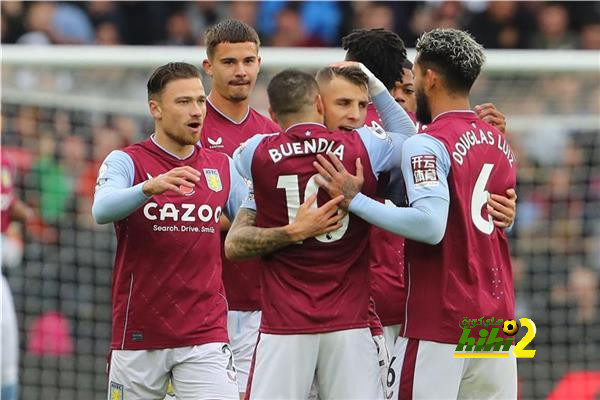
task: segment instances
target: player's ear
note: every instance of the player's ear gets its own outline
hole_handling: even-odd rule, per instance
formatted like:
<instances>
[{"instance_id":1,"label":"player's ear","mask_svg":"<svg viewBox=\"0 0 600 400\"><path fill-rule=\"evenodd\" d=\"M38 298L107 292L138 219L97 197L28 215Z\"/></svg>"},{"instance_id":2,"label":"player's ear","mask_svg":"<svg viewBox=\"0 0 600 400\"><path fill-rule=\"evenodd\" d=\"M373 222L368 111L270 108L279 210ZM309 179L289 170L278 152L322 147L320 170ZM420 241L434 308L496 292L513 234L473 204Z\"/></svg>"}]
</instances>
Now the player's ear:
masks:
<instances>
[{"instance_id":1,"label":"player's ear","mask_svg":"<svg viewBox=\"0 0 600 400\"><path fill-rule=\"evenodd\" d=\"M317 94L315 101L317 111L319 115L324 115L324 106L322 98L320 95L321 94Z\"/></svg>"},{"instance_id":2,"label":"player's ear","mask_svg":"<svg viewBox=\"0 0 600 400\"><path fill-rule=\"evenodd\" d=\"M268 112L272 120L277 124L279 124L279 120L278 122L276 115L273 111L271 107L269 105L268 110Z\"/></svg>"},{"instance_id":3,"label":"player's ear","mask_svg":"<svg viewBox=\"0 0 600 400\"><path fill-rule=\"evenodd\" d=\"M149 103L149 109L151 114L154 119L161 119L162 115L162 111L159 102L155 99L150 99L148 105Z\"/></svg>"},{"instance_id":4,"label":"player's ear","mask_svg":"<svg viewBox=\"0 0 600 400\"><path fill-rule=\"evenodd\" d=\"M259 56L258 55L257 60L259 67L260 67L262 60L263 59Z\"/></svg>"},{"instance_id":5,"label":"player's ear","mask_svg":"<svg viewBox=\"0 0 600 400\"><path fill-rule=\"evenodd\" d=\"M425 72L425 84L426 82L425 89L430 90L438 87L440 82L439 81L439 76L437 72L433 70L428 68Z\"/></svg>"},{"instance_id":6,"label":"player's ear","mask_svg":"<svg viewBox=\"0 0 600 400\"><path fill-rule=\"evenodd\" d=\"M202 63L202 66L205 72L208 76L212 77L212 65L209 59L204 59Z\"/></svg>"}]
</instances>

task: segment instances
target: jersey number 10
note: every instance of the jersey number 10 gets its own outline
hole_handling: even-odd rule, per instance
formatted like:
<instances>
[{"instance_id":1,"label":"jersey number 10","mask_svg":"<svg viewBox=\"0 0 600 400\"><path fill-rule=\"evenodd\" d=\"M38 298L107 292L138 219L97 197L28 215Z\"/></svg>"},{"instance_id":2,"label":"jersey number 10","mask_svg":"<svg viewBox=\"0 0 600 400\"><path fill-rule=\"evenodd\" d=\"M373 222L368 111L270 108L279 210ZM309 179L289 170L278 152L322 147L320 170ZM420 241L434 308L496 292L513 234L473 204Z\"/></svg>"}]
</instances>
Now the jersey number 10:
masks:
<instances>
[{"instance_id":1,"label":"jersey number 10","mask_svg":"<svg viewBox=\"0 0 600 400\"><path fill-rule=\"evenodd\" d=\"M300 197L300 190L298 180L298 175L283 175L278 177L277 186L278 189L284 189L286 193L287 210L289 223L291 223L295 221L301 202ZM348 228L349 220L349 215L347 215L341 220L342 226L338 229L328 233L317 236L314 238L317 240L324 243L328 243L336 241L342 238ZM317 173L308 180L304 193L304 201L311 196L317 193L320 188L316 182ZM317 208L317 202L315 201L312 205L313 208Z\"/></svg>"}]
</instances>

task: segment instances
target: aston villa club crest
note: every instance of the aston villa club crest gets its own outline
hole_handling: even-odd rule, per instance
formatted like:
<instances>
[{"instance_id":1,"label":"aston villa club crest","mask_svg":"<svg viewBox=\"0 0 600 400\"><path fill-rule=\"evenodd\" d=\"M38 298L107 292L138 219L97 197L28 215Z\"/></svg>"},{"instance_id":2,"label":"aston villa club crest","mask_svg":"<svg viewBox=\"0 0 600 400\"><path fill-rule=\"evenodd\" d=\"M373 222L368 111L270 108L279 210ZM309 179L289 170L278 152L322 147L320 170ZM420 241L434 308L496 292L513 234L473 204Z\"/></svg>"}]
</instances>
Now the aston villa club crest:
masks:
<instances>
[{"instance_id":1,"label":"aston villa club crest","mask_svg":"<svg viewBox=\"0 0 600 400\"><path fill-rule=\"evenodd\" d=\"M110 399L113 400L123 400L123 394L124 388L122 384L119 384L111 380L110 385Z\"/></svg>"},{"instance_id":2,"label":"aston villa club crest","mask_svg":"<svg viewBox=\"0 0 600 400\"><path fill-rule=\"evenodd\" d=\"M216 169L203 169L204 175L209 189L210 189L215 192L220 192L222 189L222 185L219 173L220 172Z\"/></svg>"}]
</instances>

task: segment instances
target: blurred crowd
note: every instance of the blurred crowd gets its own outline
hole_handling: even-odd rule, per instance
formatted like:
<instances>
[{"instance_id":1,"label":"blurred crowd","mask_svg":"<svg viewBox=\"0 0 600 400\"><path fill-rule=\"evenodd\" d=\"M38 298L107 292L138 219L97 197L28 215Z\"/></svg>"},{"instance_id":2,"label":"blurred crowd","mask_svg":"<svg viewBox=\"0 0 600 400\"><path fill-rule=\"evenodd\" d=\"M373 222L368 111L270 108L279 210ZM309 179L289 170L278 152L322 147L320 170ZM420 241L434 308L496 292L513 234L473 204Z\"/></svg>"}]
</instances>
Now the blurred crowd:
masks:
<instances>
[{"instance_id":1,"label":"blurred crowd","mask_svg":"<svg viewBox=\"0 0 600 400\"><path fill-rule=\"evenodd\" d=\"M2 43L45 44L154 45L202 45L204 28L226 18L239 19L254 27L259 33L264 45L273 46L338 47L342 37L353 29L381 27L396 31L411 48L420 34L435 27L467 29L487 48L576 49L600 49L600 2L586 2L446 1L386 2L381 1L349 2L236 1L230 2L204 1L120 2L116 1L32 2L2 2Z\"/></svg>"}]
</instances>

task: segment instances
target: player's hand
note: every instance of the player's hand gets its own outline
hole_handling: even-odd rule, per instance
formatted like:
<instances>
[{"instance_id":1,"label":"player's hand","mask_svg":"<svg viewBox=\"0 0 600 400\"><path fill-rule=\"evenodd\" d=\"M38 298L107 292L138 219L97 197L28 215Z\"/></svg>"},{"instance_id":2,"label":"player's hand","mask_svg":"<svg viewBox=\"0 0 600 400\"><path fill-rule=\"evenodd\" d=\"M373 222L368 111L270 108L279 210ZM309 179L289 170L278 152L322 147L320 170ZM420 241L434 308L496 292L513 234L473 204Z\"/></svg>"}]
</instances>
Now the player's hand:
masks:
<instances>
[{"instance_id":1,"label":"player's hand","mask_svg":"<svg viewBox=\"0 0 600 400\"><path fill-rule=\"evenodd\" d=\"M200 172L193 168L188 166L174 168L167 172L156 177L152 178L145 182L142 188L143 192L148 196L157 195L161 194L167 191L172 191L182 195L194 188L196 183L200 178Z\"/></svg>"},{"instance_id":2,"label":"player's hand","mask_svg":"<svg viewBox=\"0 0 600 400\"><path fill-rule=\"evenodd\" d=\"M483 103L485 104L478 105L473 108L479 118L495 127L505 134L506 131L506 119L505 115L496 108L494 104L490 103Z\"/></svg>"},{"instance_id":3,"label":"player's hand","mask_svg":"<svg viewBox=\"0 0 600 400\"><path fill-rule=\"evenodd\" d=\"M327 233L331 232L342 227L341 220L345 217L346 213L339 210L339 203L343 201L344 197L340 195L330 200L319 208L313 206L318 195L314 194L308 198L299 208L294 222L290 224L290 231L292 236L296 242Z\"/></svg>"},{"instance_id":4,"label":"player's hand","mask_svg":"<svg viewBox=\"0 0 600 400\"><path fill-rule=\"evenodd\" d=\"M500 228L506 228L512 225L516 216L516 202L517 198L516 191L511 188L506 191L507 197L495 194L491 194L488 198L487 212L494 218L494 225Z\"/></svg>"},{"instance_id":5,"label":"player's hand","mask_svg":"<svg viewBox=\"0 0 600 400\"><path fill-rule=\"evenodd\" d=\"M364 181L363 167L359 158L356 161L356 175L350 174L345 168L341 161L333 153L328 153L329 161L321 155L317 155L317 162L313 162L313 165L321 175L317 175L316 180L317 184L326 190L332 198L343 195L344 199L340 204L340 208L347 210L351 201L362 188Z\"/></svg>"},{"instance_id":6,"label":"player's hand","mask_svg":"<svg viewBox=\"0 0 600 400\"><path fill-rule=\"evenodd\" d=\"M361 68L362 63L355 61L348 61L344 60L346 61L341 61L331 64L332 67L343 68L350 67Z\"/></svg>"},{"instance_id":7,"label":"player's hand","mask_svg":"<svg viewBox=\"0 0 600 400\"><path fill-rule=\"evenodd\" d=\"M332 67L345 68L350 67L359 68L368 78L368 90L371 97L375 96L380 93L387 90L385 86L366 66L362 63L354 61L341 61L331 65Z\"/></svg>"}]
</instances>

